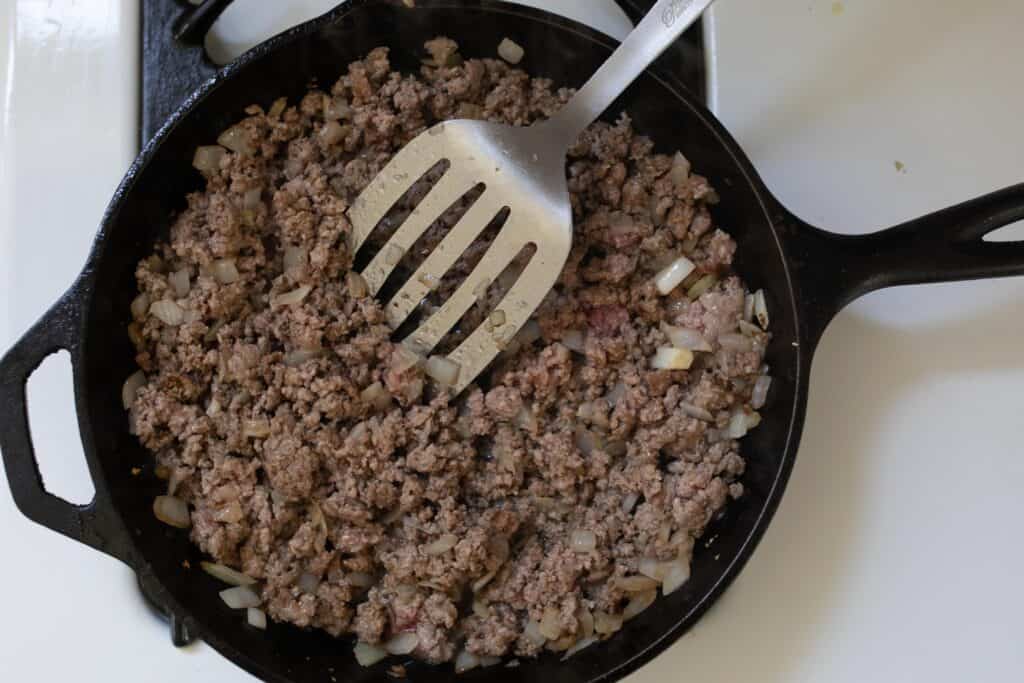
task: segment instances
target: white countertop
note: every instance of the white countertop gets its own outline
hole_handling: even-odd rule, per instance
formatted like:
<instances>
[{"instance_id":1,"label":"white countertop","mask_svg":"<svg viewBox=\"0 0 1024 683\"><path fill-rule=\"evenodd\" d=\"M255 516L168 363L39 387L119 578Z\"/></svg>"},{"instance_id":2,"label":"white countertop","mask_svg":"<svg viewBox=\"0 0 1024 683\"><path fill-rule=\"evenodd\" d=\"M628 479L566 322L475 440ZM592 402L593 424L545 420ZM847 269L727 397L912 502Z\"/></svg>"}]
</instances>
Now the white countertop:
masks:
<instances>
[{"instance_id":1,"label":"white countertop","mask_svg":"<svg viewBox=\"0 0 1024 683\"><path fill-rule=\"evenodd\" d=\"M1020 679L1024 668L1024 592L1018 579L1024 556L1020 401L1024 378L1024 279L891 290L853 304L828 330L815 361L805 438L787 495L761 546L736 584L688 636L629 680L725 682L1002 681ZM866 232L1022 180L1024 89L1020 87L1024 4L1001 0L911 2L806 0L722 0L713 15L713 104L782 201L808 221L844 233ZM137 8L131 0L9 0L0 7L0 346L6 348L66 287L79 269L109 196L135 153ZM204 644L178 651L171 647L166 626L150 616L134 592L129 569L25 520L0 484L0 524L4 528L5 560L0 566L0 657L9 680L251 681ZM32 382L31 399L48 486L76 501L89 499L65 368L47 363ZM246 0L227 14L219 36L228 46L249 44L272 25L270 11L303 18L332 3L323 0L263 3L266 14L253 13L256 0ZM619 34L623 19L602 0L544 1Z\"/></svg>"}]
</instances>

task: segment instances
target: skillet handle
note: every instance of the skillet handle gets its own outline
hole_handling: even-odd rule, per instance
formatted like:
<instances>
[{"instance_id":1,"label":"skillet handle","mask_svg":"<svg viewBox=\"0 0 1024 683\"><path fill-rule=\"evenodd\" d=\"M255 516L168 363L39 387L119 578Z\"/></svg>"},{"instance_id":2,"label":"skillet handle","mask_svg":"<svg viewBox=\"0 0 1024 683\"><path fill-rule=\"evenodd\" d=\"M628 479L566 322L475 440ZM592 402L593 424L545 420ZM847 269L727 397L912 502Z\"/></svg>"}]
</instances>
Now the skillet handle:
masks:
<instances>
[{"instance_id":1,"label":"skillet handle","mask_svg":"<svg viewBox=\"0 0 1024 683\"><path fill-rule=\"evenodd\" d=\"M873 291L891 286L959 281L1024 275L1024 242L987 242L983 238L996 230L1024 219L1024 184L1020 184L882 231L862 236L839 235L802 224L797 226L789 245L791 263L807 307L803 333L804 338L816 344L830 321L842 308L857 298Z\"/></svg>"},{"instance_id":2,"label":"skillet handle","mask_svg":"<svg viewBox=\"0 0 1024 683\"><path fill-rule=\"evenodd\" d=\"M33 448L28 419L26 389L28 379L45 358L62 349L71 353L74 374L78 376L77 351L79 343L77 329L81 314L77 289L72 287L0 360L0 450L15 503L28 518L52 530L127 562L129 544L110 502L109 495L97 482L96 472L92 471L96 494L88 505L74 505L46 491ZM90 471L96 465L90 460Z\"/></svg>"}]
</instances>

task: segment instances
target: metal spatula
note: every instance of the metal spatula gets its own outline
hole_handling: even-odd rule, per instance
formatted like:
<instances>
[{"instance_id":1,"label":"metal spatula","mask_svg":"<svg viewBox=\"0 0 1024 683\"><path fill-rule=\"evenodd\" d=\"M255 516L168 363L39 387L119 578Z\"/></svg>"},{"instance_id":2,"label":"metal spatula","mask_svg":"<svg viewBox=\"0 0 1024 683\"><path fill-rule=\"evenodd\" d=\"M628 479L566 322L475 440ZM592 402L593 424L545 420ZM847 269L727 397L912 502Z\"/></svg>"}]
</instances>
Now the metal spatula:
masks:
<instances>
[{"instance_id":1,"label":"metal spatula","mask_svg":"<svg viewBox=\"0 0 1024 683\"><path fill-rule=\"evenodd\" d=\"M462 196L481 183L485 186L483 193L386 305L387 320L397 329L499 213L508 208L508 218L490 247L460 287L402 343L422 354L429 354L526 245L534 244L537 250L488 320L490 324L480 325L448 357L458 370L453 389L459 393L481 373L529 319L558 278L571 249L573 225L565 171L567 150L583 132L632 82L700 16L713 0L661 0L581 90L552 119L526 128L471 120L455 120L436 125L405 146L364 190L348 212L354 227L354 248L357 253L376 226L413 184L440 162L448 160L449 168L362 272L372 294L377 294L404 255L433 223Z\"/></svg>"}]
</instances>

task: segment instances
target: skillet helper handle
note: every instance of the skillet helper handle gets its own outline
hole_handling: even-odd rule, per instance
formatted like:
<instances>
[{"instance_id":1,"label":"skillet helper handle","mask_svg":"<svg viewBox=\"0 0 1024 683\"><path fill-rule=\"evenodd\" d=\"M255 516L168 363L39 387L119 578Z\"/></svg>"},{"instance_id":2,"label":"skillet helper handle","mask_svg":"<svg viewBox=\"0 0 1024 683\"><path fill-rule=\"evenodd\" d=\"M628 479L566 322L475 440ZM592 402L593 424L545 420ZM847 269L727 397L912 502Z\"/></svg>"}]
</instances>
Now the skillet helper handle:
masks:
<instances>
[{"instance_id":1,"label":"skillet helper handle","mask_svg":"<svg viewBox=\"0 0 1024 683\"><path fill-rule=\"evenodd\" d=\"M793 265L808 305L808 335L815 343L830 321L844 306L863 295L885 287L1019 276L1024 276L1024 241L990 242L983 239L994 231L1024 219L1024 183L1002 190L882 231L862 236L839 235L808 226L798 227L791 254Z\"/></svg>"},{"instance_id":2,"label":"skillet helper handle","mask_svg":"<svg viewBox=\"0 0 1024 683\"><path fill-rule=\"evenodd\" d=\"M69 350L74 365L78 340L78 323L80 318L77 291L73 288L44 315L0 360L0 450L15 503L28 518L50 529L127 562L127 549L105 492L98 487L93 501L83 506L75 505L46 491L35 455L29 427L26 394L27 381L45 358L60 350Z\"/></svg>"}]
</instances>

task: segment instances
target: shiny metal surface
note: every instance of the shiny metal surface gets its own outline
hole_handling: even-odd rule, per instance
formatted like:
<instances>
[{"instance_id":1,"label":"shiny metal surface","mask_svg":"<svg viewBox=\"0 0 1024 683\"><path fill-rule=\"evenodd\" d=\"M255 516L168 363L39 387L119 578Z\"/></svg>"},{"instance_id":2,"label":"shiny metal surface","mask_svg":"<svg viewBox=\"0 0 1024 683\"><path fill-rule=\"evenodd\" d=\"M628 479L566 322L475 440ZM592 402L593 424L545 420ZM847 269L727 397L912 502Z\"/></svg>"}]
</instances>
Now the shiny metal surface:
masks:
<instances>
[{"instance_id":1,"label":"shiny metal surface","mask_svg":"<svg viewBox=\"0 0 1024 683\"><path fill-rule=\"evenodd\" d=\"M537 248L524 270L494 310L503 324L477 327L448 357L460 366L454 390L459 393L481 373L527 321L556 282L572 246L572 215L565 175L565 156L570 145L629 85L697 19L713 0L660 0L607 61L554 118L526 128L469 120L450 121L432 127L403 148L366 188L349 211L354 228L353 248L357 253L398 200L435 165L446 160L450 167L362 273L374 295L378 293L401 259L437 218L479 183L485 187L482 195L385 307L391 326L399 327L498 213L507 209L508 219L478 265L450 298L403 341L419 354L429 354L525 246Z\"/></svg>"}]
</instances>

